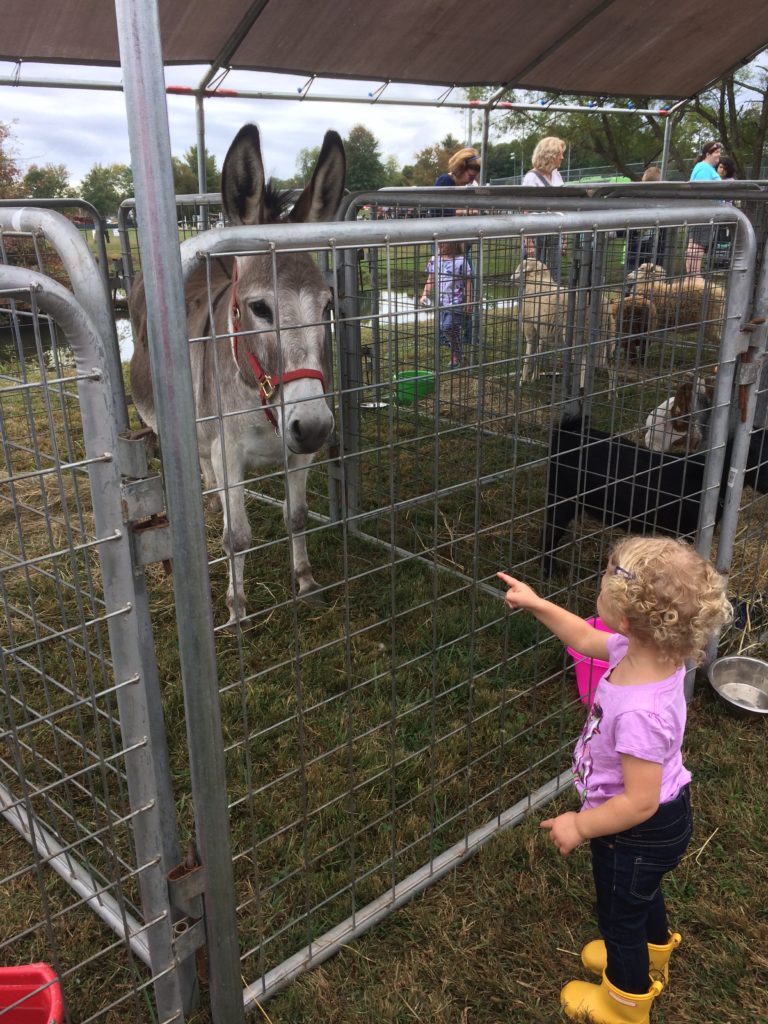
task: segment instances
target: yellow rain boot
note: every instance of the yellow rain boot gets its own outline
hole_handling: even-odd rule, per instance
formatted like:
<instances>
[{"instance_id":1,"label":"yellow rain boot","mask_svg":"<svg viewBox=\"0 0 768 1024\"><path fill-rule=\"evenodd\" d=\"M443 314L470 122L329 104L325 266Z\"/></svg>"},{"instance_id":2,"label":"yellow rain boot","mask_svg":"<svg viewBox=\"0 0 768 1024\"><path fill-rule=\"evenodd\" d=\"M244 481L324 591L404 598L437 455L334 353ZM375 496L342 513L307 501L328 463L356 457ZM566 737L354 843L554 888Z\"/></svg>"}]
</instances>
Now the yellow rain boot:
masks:
<instances>
[{"instance_id":1,"label":"yellow rain boot","mask_svg":"<svg viewBox=\"0 0 768 1024\"><path fill-rule=\"evenodd\" d=\"M659 980L653 981L647 992L642 994L635 994L623 992L611 983L603 972L601 985L578 981L571 981L561 991L560 1000L567 1017L574 1020L587 1020L592 1024L649 1024L649 1012L655 998L664 988Z\"/></svg>"},{"instance_id":2,"label":"yellow rain boot","mask_svg":"<svg viewBox=\"0 0 768 1024\"><path fill-rule=\"evenodd\" d=\"M665 987L668 983L669 973L668 963L671 954L681 943L682 939L680 933L669 933L669 940L667 944L661 945L648 943L649 957L649 971L651 979L661 981ZM601 938L587 943L581 953L582 964L594 974L602 975L606 968L607 958L605 943Z\"/></svg>"}]
</instances>

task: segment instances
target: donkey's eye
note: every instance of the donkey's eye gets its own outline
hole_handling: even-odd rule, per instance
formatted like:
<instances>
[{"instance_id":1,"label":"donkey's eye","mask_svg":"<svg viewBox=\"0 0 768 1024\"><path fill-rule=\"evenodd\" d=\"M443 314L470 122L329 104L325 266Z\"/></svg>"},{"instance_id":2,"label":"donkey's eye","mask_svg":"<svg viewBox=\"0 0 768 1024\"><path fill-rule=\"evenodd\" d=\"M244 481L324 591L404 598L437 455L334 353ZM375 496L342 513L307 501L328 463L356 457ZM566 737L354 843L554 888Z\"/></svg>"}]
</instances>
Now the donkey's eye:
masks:
<instances>
[{"instance_id":1,"label":"donkey's eye","mask_svg":"<svg viewBox=\"0 0 768 1024\"><path fill-rule=\"evenodd\" d=\"M263 300L254 300L249 303L249 307L254 316L269 323L273 323L273 316L272 311L268 303Z\"/></svg>"}]
</instances>

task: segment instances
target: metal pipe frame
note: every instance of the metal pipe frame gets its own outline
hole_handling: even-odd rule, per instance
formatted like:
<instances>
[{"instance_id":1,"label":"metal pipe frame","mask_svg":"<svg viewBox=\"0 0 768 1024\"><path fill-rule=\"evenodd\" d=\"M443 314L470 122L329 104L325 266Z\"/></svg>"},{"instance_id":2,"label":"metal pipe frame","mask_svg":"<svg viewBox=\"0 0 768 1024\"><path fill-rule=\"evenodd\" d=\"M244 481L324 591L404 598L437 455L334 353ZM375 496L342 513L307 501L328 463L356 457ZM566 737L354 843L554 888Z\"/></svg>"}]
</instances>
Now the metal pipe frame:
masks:
<instances>
[{"instance_id":1,"label":"metal pipe frame","mask_svg":"<svg viewBox=\"0 0 768 1024\"><path fill-rule=\"evenodd\" d=\"M260 1003L274 996L302 973L319 965L433 884L458 867L486 845L488 841L500 832L516 825L567 789L573 782L572 771L562 773L484 825L479 827L424 866L393 886L390 891L362 908L264 976L259 983L248 984L244 992L244 1007L249 1011L258 1008Z\"/></svg>"},{"instance_id":2,"label":"metal pipe frame","mask_svg":"<svg viewBox=\"0 0 768 1024\"><path fill-rule=\"evenodd\" d=\"M47 209L48 202L42 201L41 205L21 203L16 207L0 206L0 230L42 234L55 249L60 257L71 282L73 291L80 304L88 313L104 341L106 364L106 382L112 392L112 402L116 410L119 429L124 429L128 420L117 335L106 278L106 253L102 236L101 248L104 252L102 267L98 267L80 232L71 221L53 210ZM101 235L101 220L94 208L97 218L97 236ZM66 206L74 205L70 200L57 201Z\"/></svg>"},{"instance_id":3,"label":"metal pipe frame","mask_svg":"<svg viewBox=\"0 0 768 1024\"><path fill-rule=\"evenodd\" d=\"M143 579L136 581L129 534L123 521L121 479L116 457L118 446L118 416L111 397L111 389L104 386L108 363L105 343L89 315L67 289L37 272L0 265L0 286L6 295L22 300L55 319L70 344L76 361L83 434L89 468L96 536L111 541L99 545L105 608L116 681L135 679L137 685L116 687L130 804L134 810L133 833L140 870L139 881L146 924L146 941L155 981L155 994L162 1019L183 1020L184 1005L191 1008L197 996L193 960L177 963L173 948L173 917L166 880L168 872L179 863L180 856L159 685L153 652L143 628L149 614ZM128 940L130 931L125 924L121 932Z\"/></svg>"},{"instance_id":4,"label":"metal pipe frame","mask_svg":"<svg viewBox=\"0 0 768 1024\"><path fill-rule=\"evenodd\" d=\"M212 1013L217 1024L237 1024L243 1020L233 873L230 845L220 707L200 475L183 285L181 273L157 0L116 0L118 36L125 88L147 303L150 357L159 433L163 447L166 500L171 525L173 562L178 569L180 585L174 587L177 627L186 713L197 843L205 874L205 919Z\"/></svg>"}]
</instances>

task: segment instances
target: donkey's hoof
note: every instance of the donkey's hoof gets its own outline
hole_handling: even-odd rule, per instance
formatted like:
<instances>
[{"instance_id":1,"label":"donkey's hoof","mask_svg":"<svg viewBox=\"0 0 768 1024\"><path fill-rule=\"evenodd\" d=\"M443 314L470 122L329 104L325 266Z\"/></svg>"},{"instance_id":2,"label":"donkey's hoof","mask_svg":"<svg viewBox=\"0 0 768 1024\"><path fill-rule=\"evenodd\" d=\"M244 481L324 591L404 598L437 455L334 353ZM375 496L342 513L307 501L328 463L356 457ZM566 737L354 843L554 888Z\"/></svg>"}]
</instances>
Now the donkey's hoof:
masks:
<instances>
[{"instance_id":1,"label":"donkey's hoof","mask_svg":"<svg viewBox=\"0 0 768 1024\"><path fill-rule=\"evenodd\" d=\"M246 632L255 628L256 622L255 616L244 616L238 618L233 616L220 628L225 632L231 635L235 635L239 632Z\"/></svg>"},{"instance_id":2,"label":"donkey's hoof","mask_svg":"<svg viewBox=\"0 0 768 1024\"><path fill-rule=\"evenodd\" d=\"M299 593L298 597L301 601L312 607L321 608L326 608L328 604L324 594L318 587Z\"/></svg>"}]
</instances>

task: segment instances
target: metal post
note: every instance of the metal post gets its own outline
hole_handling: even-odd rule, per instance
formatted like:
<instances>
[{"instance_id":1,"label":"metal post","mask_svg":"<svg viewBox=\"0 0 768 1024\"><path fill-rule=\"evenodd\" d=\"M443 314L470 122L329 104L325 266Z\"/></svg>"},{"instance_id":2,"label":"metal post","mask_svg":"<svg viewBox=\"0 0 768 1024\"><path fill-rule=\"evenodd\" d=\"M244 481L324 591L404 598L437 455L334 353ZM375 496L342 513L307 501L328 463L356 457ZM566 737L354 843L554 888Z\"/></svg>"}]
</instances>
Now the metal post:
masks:
<instances>
[{"instance_id":1,"label":"metal post","mask_svg":"<svg viewBox=\"0 0 768 1024\"><path fill-rule=\"evenodd\" d=\"M159 433L162 442L167 507L171 524L173 562L184 584L174 588L198 848L205 873L205 915L212 1015L217 1024L241 1024L244 1019L237 934L220 709L192 385L173 184L157 0L116 0L117 24L124 83L146 291L151 364Z\"/></svg>"},{"instance_id":2,"label":"metal post","mask_svg":"<svg viewBox=\"0 0 768 1024\"><path fill-rule=\"evenodd\" d=\"M487 184L488 180L488 173L486 165L487 161L489 133L489 126L490 114L487 106L482 113L482 130L480 184Z\"/></svg>"},{"instance_id":3,"label":"metal post","mask_svg":"<svg viewBox=\"0 0 768 1024\"><path fill-rule=\"evenodd\" d=\"M204 98L201 93L195 96L196 118L197 158L198 191L201 194L205 194L207 190L205 127ZM202 203L199 208L199 227L203 230L209 229L209 207Z\"/></svg>"},{"instance_id":4,"label":"metal post","mask_svg":"<svg viewBox=\"0 0 768 1024\"><path fill-rule=\"evenodd\" d=\"M672 125L672 117L667 117L665 121L661 167L660 171L662 180L666 180L667 176L671 143Z\"/></svg>"}]
</instances>

